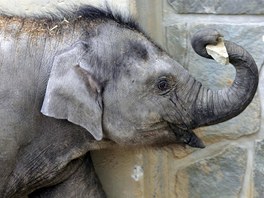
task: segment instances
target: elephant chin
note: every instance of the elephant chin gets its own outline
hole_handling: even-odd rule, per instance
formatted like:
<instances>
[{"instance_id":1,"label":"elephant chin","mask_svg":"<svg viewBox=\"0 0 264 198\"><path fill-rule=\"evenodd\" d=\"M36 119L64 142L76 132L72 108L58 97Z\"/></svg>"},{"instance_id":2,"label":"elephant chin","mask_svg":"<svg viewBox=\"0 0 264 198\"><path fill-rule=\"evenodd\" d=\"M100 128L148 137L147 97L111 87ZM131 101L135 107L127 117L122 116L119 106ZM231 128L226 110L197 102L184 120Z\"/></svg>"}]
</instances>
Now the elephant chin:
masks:
<instances>
[{"instance_id":1,"label":"elephant chin","mask_svg":"<svg viewBox=\"0 0 264 198\"><path fill-rule=\"evenodd\" d=\"M199 148L205 148L205 144L203 142L193 131L188 129L186 130L180 128L175 125L171 124L169 125L171 129L174 133L177 139L181 143L187 144L188 145L192 147Z\"/></svg>"}]
</instances>

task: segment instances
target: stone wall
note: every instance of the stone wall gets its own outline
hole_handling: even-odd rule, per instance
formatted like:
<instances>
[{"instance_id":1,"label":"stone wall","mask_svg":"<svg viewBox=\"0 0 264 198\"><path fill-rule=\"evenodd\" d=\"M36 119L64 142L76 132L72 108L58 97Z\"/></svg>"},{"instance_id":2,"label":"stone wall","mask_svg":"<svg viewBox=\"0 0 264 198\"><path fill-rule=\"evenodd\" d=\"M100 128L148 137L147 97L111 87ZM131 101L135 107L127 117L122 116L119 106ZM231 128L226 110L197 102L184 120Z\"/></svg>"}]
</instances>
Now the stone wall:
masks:
<instances>
[{"instance_id":1,"label":"stone wall","mask_svg":"<svg viewBox=\"0 0 264 198\"><path fill-rule=\"evenodd\" d=\"M227 122L213 126L197 129L196 132L208 146L201 150L188 147L184 148L176 145L167 147L127 150L98 151L93 154L97 169L109 197L128 197L197 198L221 198L225 197L238 198L264 197L264 131L263 118L261 114L262 105L261 101L264 101L264 90L263 86L264 78L261 75L259 91L251 105L239 116ZM249 1L245 0L230 0L216 1L204 0L200 1L194 0L136 0L137 13L140 22L147 32L179 62L185 66L194 76L208 86L215 89L222 88L231 84L234 78L235 72L232 66L221 66L210 60L204 59L195 54L190 45L190 39L192 34L199 29L209 27L217 29L224 35L225 39L230 40L246 48L255 59L260 71L264 63L264 1L260 0Z\"/></svg>"}]
</instances>

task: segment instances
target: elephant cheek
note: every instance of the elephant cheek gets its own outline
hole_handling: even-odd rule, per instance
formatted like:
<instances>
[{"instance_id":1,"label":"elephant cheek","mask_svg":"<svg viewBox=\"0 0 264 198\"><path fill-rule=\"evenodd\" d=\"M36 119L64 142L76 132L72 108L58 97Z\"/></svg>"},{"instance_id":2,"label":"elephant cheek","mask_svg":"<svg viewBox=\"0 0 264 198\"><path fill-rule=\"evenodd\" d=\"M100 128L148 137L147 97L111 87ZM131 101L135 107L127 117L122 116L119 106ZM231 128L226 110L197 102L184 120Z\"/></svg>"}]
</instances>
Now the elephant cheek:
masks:
<instances>
[{"instance_id":1,"label":"elephant cheek","mask_svg":"<svg viewBox=\"0 0 264 198\"><path fill-rule=\"evenodd\" d=\"M103 120L103 124L104 138L109 139L117 143L117 144L121 144L121 145L126 143L131 139L132 139L133 134L134 126L122 119L122 116L110 115L106 113L104 116Z\"/></svg>"}]
</instances>

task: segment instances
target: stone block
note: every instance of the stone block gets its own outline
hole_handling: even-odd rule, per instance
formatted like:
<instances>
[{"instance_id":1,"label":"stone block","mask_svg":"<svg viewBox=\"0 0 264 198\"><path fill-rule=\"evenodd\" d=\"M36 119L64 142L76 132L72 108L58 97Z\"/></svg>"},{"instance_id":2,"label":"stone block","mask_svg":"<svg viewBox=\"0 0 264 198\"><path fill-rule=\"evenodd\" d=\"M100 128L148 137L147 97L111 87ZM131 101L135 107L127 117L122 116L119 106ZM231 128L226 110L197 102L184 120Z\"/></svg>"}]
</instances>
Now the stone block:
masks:
<instances>
[{"instance_id":1,"label":"stone block","mask_svg":"<svg viewBox=\"0 0 264 198\"><path fill-rule=\"evenodd\" d=\"M264 150L264 140L260 141L256 141L255 144L255 158L253 175L254 181L254 197L257 198L263 198L264 196L264 181L263 183L264 175L264 154L263 156Z\"/></svg>"},{"instance_id":2,"label":"stone block","mask_svg":"<svg viewBox=\"0 0 264 198\"><path fill-rule=\"evenodd\" d=\"M120 147L118 148L92 151L91 154L95 169L102 184L108 198L120 198L127 197L125 198L143 197L143 187L142 183L144 180L144 172L142 159L143 157L142 151L139 149L124 148Z\"/></svg>"},{"instance_id":3,"label":"stone block","mask_svg":"<svg viewBox=\"0 0 264 198\"><path fill-rule=\"evenodd\" d=\"M172 6L176 13L181 14L228 14L232 15L251 14L264 14L264 1L260 0L250 0L252 1L244 0L217 0L213 1L209 0L199 0L201 1L195 0L168 0L169 4Z\"/></svg>"},{"instance_id":4,"label":"stone block","mask_svg":"<svg viewBox=\"0 0 264 198\"><path fill-rule=\"evenodd\" d=\"M247 153L246 149L234 146L230 146L215 155L198 161L192 164L186 166L181 169L176 173L175 191L175 197L188 198L205 198L220 197L237 198L243 186L243 180L247 165Z\"/></svg>"}]
</instances>

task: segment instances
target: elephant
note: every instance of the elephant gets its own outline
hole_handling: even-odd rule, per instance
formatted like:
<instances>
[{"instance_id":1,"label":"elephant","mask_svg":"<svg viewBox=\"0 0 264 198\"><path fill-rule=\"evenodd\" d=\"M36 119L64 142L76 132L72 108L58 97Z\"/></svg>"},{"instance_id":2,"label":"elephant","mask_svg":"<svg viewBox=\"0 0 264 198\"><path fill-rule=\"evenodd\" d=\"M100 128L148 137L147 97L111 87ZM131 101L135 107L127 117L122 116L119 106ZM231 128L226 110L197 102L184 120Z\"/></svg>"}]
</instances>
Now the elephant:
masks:
<instances>
[{"instance_id":1,"label":"elephant","mask_svg":"<svg viewBox=\"0 0 264 198\"><path fill-rule=\"evenodd\" d=\"M27 197L31 198L42 197L106 197L92 163L89 152L96 149L124 146L182 144L200 148L205 146L200 138L195 135L193 129L223 122L236 116L246 108L254 97L258 83L258 69L252 56L242 47L229 41L224 41L229 55L230 63L236 68L236 76L232 85L221 90L212 90L193 78L189 72L149 38L133 19L114 12L110 9L103 9L87 6L72 13L61 11L63 16L35 17L0 16L0 117L1 121L0 138L0 197L7 198ZM204 58L212 58L206 51L205 46L209 44L215 45L222 35L214 29L203 29L194 34L191 43L195 52Z\"/></svg>"}]
</instances>

